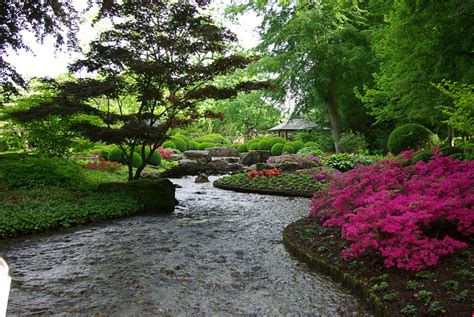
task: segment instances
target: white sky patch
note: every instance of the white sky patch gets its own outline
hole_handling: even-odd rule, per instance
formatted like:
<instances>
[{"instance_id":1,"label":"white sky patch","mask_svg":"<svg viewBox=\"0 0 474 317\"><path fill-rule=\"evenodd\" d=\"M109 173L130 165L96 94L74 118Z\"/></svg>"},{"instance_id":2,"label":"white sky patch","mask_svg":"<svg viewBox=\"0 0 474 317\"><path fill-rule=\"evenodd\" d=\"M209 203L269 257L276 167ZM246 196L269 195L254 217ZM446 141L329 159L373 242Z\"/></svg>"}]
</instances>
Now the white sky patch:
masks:
<instances>
[{"instance_id":1,"label":"white sky patch","mask_svg":"<svg viewBox=\"0 0 474 317\"><path fill-rule=\"evenodd\" d=\"M66 73L68 64L80 57L80 53L74 52L56 51L54 48L54 39L49 36L46 37L43 44L37 43L34 35L28 32L24 32L23 35L24 42L31 48L32 52L21 50L17 53L13 51L8 51L5 59L13 65L19 73L26 78L39 77L54 77ZM225 26L235 33L238 37L239 43L244 49L250 49L256 46L260 40L256 30L262 19L253 13L247 13L241 17L237 23L225 21ZM107 27L108 23L105 21L93 27L90 25L91 20L90 16L80 27L78 37L81 47L85 48L89 42L96 38L99 32ZM79 10L82 10L84 1L80 0L74 0L73 3ZM222 6L229 2L229 0L218 1L218 5Z\"/></svg>"}]
</instances>

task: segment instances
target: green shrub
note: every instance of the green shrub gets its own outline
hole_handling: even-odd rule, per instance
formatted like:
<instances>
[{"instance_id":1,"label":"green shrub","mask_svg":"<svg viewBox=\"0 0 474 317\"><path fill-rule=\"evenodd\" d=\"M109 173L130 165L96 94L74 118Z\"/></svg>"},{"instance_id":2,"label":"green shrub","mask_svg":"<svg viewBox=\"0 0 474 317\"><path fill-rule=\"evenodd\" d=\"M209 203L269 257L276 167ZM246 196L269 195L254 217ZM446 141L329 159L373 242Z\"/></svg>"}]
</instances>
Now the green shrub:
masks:
<instances>
[{"instance_id":1,"label":"green shrub","mask_svg":"<svg viewBox=\"0 0 474 317\"><path fill-rule=\"evenodd\" d=\"M121 149L117 148L113 148L109 153L107 159L112 162L118 162L124 164L125 160L124 157L124 155Z\"/></svg>"},{"instance_id":2,"label":"green shrub","mask_svg":"<svg viewBox=\"0 0 474 317\"><path fill-rule=\"evenodd\" d=\"M9 146L7 142L8 141L2 140L0 140L0 152L5 152L9 150Z\"/></svg>"},{"instance_id":3,"label":"green shrub","mask_svg":"<svg viewBox=\"0 0 474 317\"><path fill-rule=\"evenodd\" d=\"M263 150L270 151L273 145L273 142L272 144L271 139L265 138L258 143L259 145L259 150Z\"/></svg>"},{"instance_id":4,"label":"green shrub","mask_svg":"<svg viewBox=\"0 0 474 317\"><path fill-rule=\"evenodd\" d=\"M262 138L254 138L256 139L252 139L247 142L248 149L250 150L251 145L255 143L259 143L261 139Z\"/></svg>"},{"instance_id":5,"label":"green shrub","mask_svg":"<svg viewBox=\"0 0 474 317\"><path fill-rule=\"evenodd\" d=\"M363 134L359 132L355 132L349 131L342 134L340 140L340 148L341 152L350 153L356 153L367 152L368 145Z\"/></svg>"},{"instance_id":6,"label":"green shrub","mask_svg":"<svg viewBox=\"0 0 474 317\"><path fill-rule=\"evenodd\" d=\"M301 141L291 141L293 142L288 142L287 144L293 147L295 151L295 153L304 147L304 143Z\"/></svg>"},{"instance_id":7,"label":"green shrub","mask_svg":"<svg viewBox=\"0 0 474 317\"><path fill-rule=\"evenodd\" d=\"M164 148L177 149L177 147L175 143L171 141L168 140L168 141L163 142L162 147Z\"/></svg>"},{"instance_id":8,"label":"green shrub","mask_svg":"<svg viewBox=\"0 0 474 317\"><path fill-rule=\"evenodd\" d=\"M279 156L283 154L284 143L278 143L274 145L273 145L271 149L271 155L274 156Z\"/></svg>"},{"instance_id":9,"label":"green shrub","mask_svg":"<svg viewBox=\"0 0 474 317\"><path fill-rule=\"evenodd\" d=\"M238 144L237 150L241 153L243 153L248 152L248 148L246 144Z\"/></svg>"},{"instance_id":10,"label":"green shrub","mask_svg":"<svg viewBox=\"0 0 474 317\"><path fill-rule=\"evenodd\" d=\"M208 134L203 136L195 138L194 137L194 141L198 143L210 143L223 145L232 143L229 140L220 134Z\"/></svg>"},{"instance_id":11,"label":"green shrub","mask_svg":"<svg viewBox=\"0 0 474 317\"><path fill-rule=\"evenodd\" d=\"M199 143L198 143L194 141L190 141L189 144L188 149L191 150L198 150L199 148Z\"/></svg>"},{"instance_id":12,"label":"green shrub","mask_svg":"<svg viewBox=\"0 0 474 317\"><path fill-rule=\"evenodd\" d=\"M108 159L109 151L107 150L101 150L98 155L99 158L106 160Z\"/></svg>"},{"instance_id":13,"label":"green shrub","mask_svg":"<svg viewBox=\"0 0 474 317\"><path fill-rule=\"evenodd\" d=\"M206 148L215 147L221 147L222 145L223 144L208 142L204 142L199 145L199 150L205 150Z\"/></svg>"},{"instance_id":14,"label":"green shrub","mask_svg":"<svg viewBox=\"0 0 474 317\"><path fill-rule=\"evenodd\" d=\"M289 153L293 154L296 153L296 149L290 144L289 145L288 143L284 145L282 149L282 154Z\"/></svg>"},{"instance_id":15,"label":"green shrub","mask_svg":"<svg viewBox=\"0 0 474 317\"><path fill-rule=\"evenodd\" d=\"M419 151L413 155L413 163L416 163L421 160L425 162L429 162L434 155L434 153L430 150L421 150L423 151Z\"/></svg>"},{"instance_id":16,"label":"green shrub","mask_svg":"<svg viewBox=\"0 0 474 317\"><path fill-rule=\"evenodd\" d=\"M325 154L316 146L305 146L296 153L301 156L309 155L321 157ZM307 142L310 143L312 142Z\"/></svg>"},{"instance_id":17,"label":"green shrub","mask_svg":"<svg viewBox=\"0 0 474 317\"><path fill-rule=\"evenodd\" d=\"M112 162L118 162L122 164L127 165L127 161L126 157L122 151L118 148L113 148L110 152L108 156L108 160ZM132 166L135 167L139 167L142 163L142 158L140 154L136 152L133 153L132 162Z\"/></svg>"},{"instance_id":18,"label":"green shrub","mask_svg":"<svg viewBox=\"0 0 474 317\"><path fill-rule=\"evenodd\" d=\"M185 140L182 138L178 136L176 136L171 139L171 140L175 145L178 150L182 152L186 151L188 148Z\"/></svg>"},{"instance_id":19,"label":"green shrub","mask_svg":"<svg viewBox=\"0 0 474 317\"><path fill-rule=\"evenodd\" d=\"M304 147L318 147L318 144L316 142L310 141L305 143L304 142Z\"/></svg>"},{"instance_id":20,"label":"green shrub","mask_svg":"<svg viewBox=\"0 0 474 317\"><path fill-rule=\"evenodd\" d=\"M334 154L329 157L325 159L325 163L329 166L338 170L344 172L355 167L355 165L356 165L354 156L344 153L337 153L339 154Z\"/></svg>"},{"instance_id":21,"label":"green shrub","mask_svg":"<svg viewBox=\"0 0 474 317\"><path fill-rule=\"evenodd\" d=\"M81 167L73 161L61 158L52 158L40 157L24 154L12 154L0 154L0 179L12 188L23 187L31 187L39 185L44 186L50 186L73 187L86 181L81 172Z\"/></svg>"},{"instance_id":22,"label":"green shrub","mask_svg":"<svg viewBox=\"0 0 474 317\"><path fill-rule=\"evenodd\" d=\"M248 150L250 151L255 150L259 150L260 148L260 142L255 142L248 144Z\"/></svg>"},{"instance_id":23,"label":"green shrub","mask_svg":"<svg viewBox=\"0 0 474 317\"><path fill-rule=\"evenodd\" d=\"M435 134L423 126L418 124L405 124L397 127L390 133L387 145L389 151L393 153L393 154L397 154L405 150L411 149L426 148L431 148L439 144L439 139L436 134Z\"/></svg>"},{"instance_id":24,"label":"green shrub","mask_svg":"<svg viewBox=\"0 0 474 317\"><path fill-rule=\"evenodd\" d=\"M148 164L155 166L157 166L161 164L162 159L159 151L157 150L155 150L151 158L148 160ZM146 157L148 157L150 152L148 149L145 152Z\"/></svg>"},{"instance_id":25,"label":"green shrub","mask_svg":"<svg viewBox=\"0 0 474 317\"><path fill-rule=\"evenodd\" d=\"M179 138L186 142L186 144L189 150L190 141L188 137L184 135L180 134L177 134L173 136L172 139L175 138Z\"/></svg>"}]
</instances>

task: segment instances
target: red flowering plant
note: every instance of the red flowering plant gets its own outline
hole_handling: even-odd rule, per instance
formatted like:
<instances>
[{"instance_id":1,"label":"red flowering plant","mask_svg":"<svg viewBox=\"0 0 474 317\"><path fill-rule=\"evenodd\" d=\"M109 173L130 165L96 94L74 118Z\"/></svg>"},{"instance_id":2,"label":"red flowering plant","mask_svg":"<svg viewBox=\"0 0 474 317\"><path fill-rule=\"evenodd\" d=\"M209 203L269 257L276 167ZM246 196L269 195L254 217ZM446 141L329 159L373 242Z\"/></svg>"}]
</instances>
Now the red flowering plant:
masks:
<instances>
[{"instance_id":1,"label":"red flowering plant","mask_svg":"<svg viewBox=\"0 0 474 317\"><path fill-rule=\"evenodd\" d=\"M103 158L99 158L99 160L85 164L84 167L88 168L89 169L97 170L114 171L124 166L118 162L114 162L108 161Z\"/></svg>"},{"instance_id":2,"label":"red flowering plant","mask_svg":"<svg viewBox=\"0 0 474 317\"><path fill-rule=\"evenodd\" d=\"M276 176L278 176L282 174L282 171L279 169L274 168L276 169L272 169L260 171L253 170L247 174L248 179L251 180L255 178L256 177L261 177L263 176L269 178Z\"/></svg>"},{"instance_id":3,"label":"red flowering plant","mask_svg":"<svg viewBox=\"0 0 474 317\"><path fill-rule=\"evenodd\" d=\"M157 148L163 160L169 160L173 158L174 152L170 149L164 148L161 146Z\"/></svg>"},{"instance_id":4,"label":"red flowering plant","mask_svg":"<svg viewBox=\"0 0 474 317\"><path fill-rule=\"evenodd\" d=\"M474 233L474 160L469 162L454 160L450 156L443 157L441 153L435 156L427 163L420 161L410 166L412 152L405 152L398 158L382 161L370 166L360 165L346 173L333 175L334 179L328 189L314 193L312 201L312 208L307 216L316 216L325 226L340 227L342 238L351 243L343 252L344 258L357 257L370 250L382 255L386 266L415 271L436 265L440 258L458 249L467 247L467 242L472 240Z\"/></svg>"}]
</instances>

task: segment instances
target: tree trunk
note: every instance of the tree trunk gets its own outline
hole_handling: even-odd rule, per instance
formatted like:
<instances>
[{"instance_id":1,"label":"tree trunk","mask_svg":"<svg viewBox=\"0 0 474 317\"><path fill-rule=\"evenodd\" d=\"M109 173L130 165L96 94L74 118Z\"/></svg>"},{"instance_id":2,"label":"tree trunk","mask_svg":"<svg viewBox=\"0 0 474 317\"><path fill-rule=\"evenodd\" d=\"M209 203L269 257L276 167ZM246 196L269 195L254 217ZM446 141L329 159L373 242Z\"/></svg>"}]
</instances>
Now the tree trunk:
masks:
<instances>
[{"instance_id":1,"label":"tree trunk","mask_svg":"<svg viewBox=\"0 0 474 317\"><path fill-rule=\"evenodd\" d=\"M336 153L340 153L340 138L341 132L337 106L337 83L336 79L332 75L330 86L328 105L328 113L333 137L335 148Z\"/></svg>"},{"instance_id":2,"label":"tree trunk","mask_svg":"<svg viewBox=\"0 0 474 317\"><path fill-rule=\"evenodd\" d=\"M453 127L448 125L448 142L451 147L455 146L454 145L454 129Z\"/></svg>"}]
</instances>

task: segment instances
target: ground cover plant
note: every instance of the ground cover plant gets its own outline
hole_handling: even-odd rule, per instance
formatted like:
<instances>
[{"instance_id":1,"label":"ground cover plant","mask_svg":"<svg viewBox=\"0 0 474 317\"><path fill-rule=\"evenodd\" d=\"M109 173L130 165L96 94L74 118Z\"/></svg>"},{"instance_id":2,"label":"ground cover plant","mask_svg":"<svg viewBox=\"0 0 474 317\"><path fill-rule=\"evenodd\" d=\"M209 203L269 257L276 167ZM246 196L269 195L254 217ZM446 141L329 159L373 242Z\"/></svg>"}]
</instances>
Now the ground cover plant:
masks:
<instances>
[{"instance_id":1,"label":"ground cover plant","mask_svg":"<svg viewBox=\"0 0 474 317\"><path fill-rule=\"evenodd\" d=\"M122 181L127 173L127 168L120 164L102 160L93 162L85 162L82 166L79 162L58 158L48 158L35 156L27 154L2 154L0 158L0 220L0 239L58 228L67 228L74 225L134 214L141 209L141 205L131 198L117 193L99 193L95 192L97 185L103 182Z\"/></svg>"},{"instance_id":2,"label":"ground cover plant","mask_svg":"<svg viewBox=\"0 0 474 317\"><path fill-rule=\"evenodd\" d=\"M312 174L302 173L283 173L277 169L271 169L273 170L255 171L255 170L245 173L240 173L228 176L225 176L215 181L214 185L220 188L253 192L294 196L311 197L313 193L321 189L325 186L326 180L318 180L314 178Z\"/></svg>"}]
</instances>

